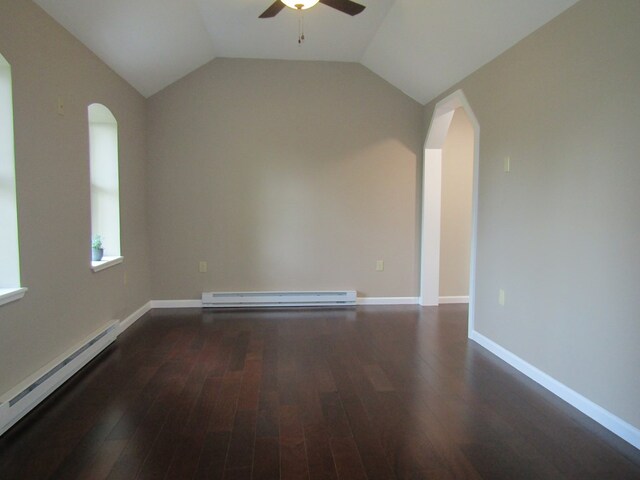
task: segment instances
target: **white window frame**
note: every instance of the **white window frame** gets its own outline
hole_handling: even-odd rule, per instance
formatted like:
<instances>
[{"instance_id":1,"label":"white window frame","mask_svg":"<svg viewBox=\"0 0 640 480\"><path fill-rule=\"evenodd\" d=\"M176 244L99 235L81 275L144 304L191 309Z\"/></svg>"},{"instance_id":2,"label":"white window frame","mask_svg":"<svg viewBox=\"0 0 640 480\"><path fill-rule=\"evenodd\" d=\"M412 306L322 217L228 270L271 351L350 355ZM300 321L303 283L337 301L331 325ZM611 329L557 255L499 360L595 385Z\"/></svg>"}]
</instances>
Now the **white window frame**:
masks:
<instances>
[{"instance_id":1,"label":"white window frame","mask_svg":"<svg viewBox=\"0 0 640 480\"><path fill-rule=\"evenodd\" d=\"M91 261L91 268L95 273L123 262L123 258L121 254L119 192L118 126L116 118L106 106L95 103L88 106L88 118L90 153L91 207L91 239L99 235L103 241L104 256L101 261Z\"/></svg>"},{"instance_id":2,"label":"white window frame","mask_svg":"<svg viewBox=\"0 0 640 480\"><path fill-rule=\"evenodd\" d=\"M2 232L0 236L0 306L18 300L23 297L28 289L21 287L17 207L13 118L13 107L11 73L11 66L0 53L0 232Z\"/></svg>"}]
</instances>

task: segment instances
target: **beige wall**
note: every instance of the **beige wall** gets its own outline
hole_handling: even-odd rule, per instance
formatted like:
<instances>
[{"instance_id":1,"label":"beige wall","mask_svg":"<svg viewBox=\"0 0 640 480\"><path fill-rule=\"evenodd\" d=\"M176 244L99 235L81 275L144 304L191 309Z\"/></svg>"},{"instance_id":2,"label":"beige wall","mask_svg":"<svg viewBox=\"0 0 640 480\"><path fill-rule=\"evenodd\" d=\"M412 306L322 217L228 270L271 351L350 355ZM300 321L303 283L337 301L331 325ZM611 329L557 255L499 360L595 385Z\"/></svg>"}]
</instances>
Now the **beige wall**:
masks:
<instances>
[{"instance_id":1,"label":"beige wall","mask_svg":"<svg viewBox=\"0 0 640 480\"><path fill-rule=\"evenodd\" d=\"M145 196L145 100L34 4L26 1L0 0L0 51L12 66L13 86L17 192L22 284L30 290L23 299L0 307L0 395L110 320L124 318L150 299L148 267ZM98 101L109 107L118 120L120 140L120 177L122 250L126 263L98 273L90 271L90 213L87 105ZM57 115L57 97L64 98L65 116ZM126 270L128 283L123 285Z\"/></svg>"},{"instance_id":2,"label":"beige wall","mask_svg":"<svg viewBox=\"0 0 640 480\"><path fill-rule=\"evenodd\" d=\"M422 107L359 64L343 63L216 59L148 100L150 225L152 252L153 299L198 299L202 291L354 289L364 296L416 296L418 291L418 174L423 140ZM209 262L208 274L197 273L200 259ZM384 259L384 272L375 272L377 259Z\"/></svg>"},{"instance_id":3,"label":"beige wall","mask_svg":"<svg viewBox=\"0 0 640 480\"><path fill-rule=\"evenodd\" d=\"M442 149L442 182L440 272L439 288L441 297L460 296L468 296L469 292L470 245L471 239L474 136L473 127L463 108L457 108L454 114Z\"/></svg>"},{"instance_id":4,"label":"beige wall","mask_svg":"<svg viewBox=\"0 0 640 480\"><path fill-rule=\"evenodd\" d=\"M640 134L640 54L640 2L633 0L584 0L451 89L462 88L480 124L480 155L476 330L636 427L640 427L640 321L640 256L638 252L640 225ZM498 306L498 289L506 290L506 306ZM511 174L503 173L504 156L511 156ZM426 115L430 120L435 101L426 106Z\"/></svg>"}]
</instances>

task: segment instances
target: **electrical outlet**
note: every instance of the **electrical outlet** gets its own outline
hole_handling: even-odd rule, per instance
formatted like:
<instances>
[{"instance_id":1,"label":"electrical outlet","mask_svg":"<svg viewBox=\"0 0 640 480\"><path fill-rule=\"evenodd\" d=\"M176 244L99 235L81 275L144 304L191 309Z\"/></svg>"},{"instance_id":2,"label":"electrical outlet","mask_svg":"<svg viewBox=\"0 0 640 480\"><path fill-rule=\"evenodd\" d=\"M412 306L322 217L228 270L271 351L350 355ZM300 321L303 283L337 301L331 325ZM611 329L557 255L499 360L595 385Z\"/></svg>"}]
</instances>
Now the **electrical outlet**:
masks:
<instances>
[{"instance_id":1,"label":"electrical outlet","mask_svg":"<svg viewBox=\"0 0 640 480\"><path fill-rule=\"evenodd\" d=\"M498 302L500 306L505 306L506 298L505 290L501 289L500 288L498 298Z\"/></svg>"},{"instance_id":2,"label":"electrical outlet","mask_svg":"<svg viewBox=\"0 0 640 480\"><path fill-rule=\"evenodd\" d=\"M199 264L199 272L202 273L206 273L208 268L207 262L205 261L200 261Z\"/></svg>"},{"instance_id":3,"label":"electrical outlet","mask_svg":"<svg viewBox=\"0 0 640 480\"><path fill-rule=\"evenodd\" d=\"M376 263L376 271L384 271L384 261L382 260L377 260Z\"/></svg>"},{"instance_id":4,"label":"electrical outlet","mask_svg":"<svg viewBox=\"0 0 640 480\"><path fill-rule=\"evenodd\" d=\"M509 173L510 171L510 156L506 156L504 159L504 171L505 173Z\"/></svg>"}]
</instances>

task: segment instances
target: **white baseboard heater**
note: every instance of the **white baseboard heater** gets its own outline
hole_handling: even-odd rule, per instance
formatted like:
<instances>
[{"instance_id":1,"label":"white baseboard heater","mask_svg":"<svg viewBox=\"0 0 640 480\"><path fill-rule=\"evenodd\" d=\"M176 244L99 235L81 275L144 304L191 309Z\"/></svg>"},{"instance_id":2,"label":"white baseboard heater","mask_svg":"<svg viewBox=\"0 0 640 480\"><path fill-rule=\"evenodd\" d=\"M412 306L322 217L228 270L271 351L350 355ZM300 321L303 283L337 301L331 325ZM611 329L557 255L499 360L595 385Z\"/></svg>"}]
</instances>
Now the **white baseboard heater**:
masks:
<instances>
[{"instance_id":1,"label":"white baseboard heater","mask_svg":"<svg viewBox=\"0 0 640 480\"><path fill-rule=\"evenodd\" d=\"M0 436L4 433L60 386L94 358L117 338L119 331L119 321L113 321L106 326L93 333L87 339L57 358L0 398Z\"/></svg>"},{"instance_id":2,"label":"white baseboard heater","mask_svg":"<svg viewBox=\"0 0 640 480\"><path fill-rule=\"evenodd\" d=\"M279 292L203 292L202 297L202 304L204 308L280 307L321 306L356 306L356 291L281 291Z\"/></svg>"}]
</instances>

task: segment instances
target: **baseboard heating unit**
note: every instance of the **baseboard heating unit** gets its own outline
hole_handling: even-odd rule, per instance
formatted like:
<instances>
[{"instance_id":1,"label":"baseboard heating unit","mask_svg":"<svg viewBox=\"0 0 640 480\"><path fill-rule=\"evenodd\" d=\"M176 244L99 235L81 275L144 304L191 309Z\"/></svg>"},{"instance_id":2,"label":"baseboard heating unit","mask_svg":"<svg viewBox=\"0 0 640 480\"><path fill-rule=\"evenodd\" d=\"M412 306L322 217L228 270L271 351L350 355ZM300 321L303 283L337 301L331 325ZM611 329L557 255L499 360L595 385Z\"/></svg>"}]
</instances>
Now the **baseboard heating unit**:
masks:
<instances>
[{"instance_id":1,"label":"baseboard heating unit","mask_svg":"<svg viewBox=\"0 0 640 480\"><path fill-rule=\"evenodd\" d=\"M114 321L95 332L85 340L50 363L0 398L0 436L36 406L101 352L117 338L119 331L119 321Z\"/></svg>"},{"instance_id":2,"label":"baseboard heating unit","mask_svg":"<svg viewBox=\"0 0 640 480\"><path fill-rule=\"evenodd\" d=\"M325 306L356 306L356 291L281 291L279 292L203 292L202 297L202 305L206 308L225 308L278 307Z\"/></svg>"}]
</instances>

